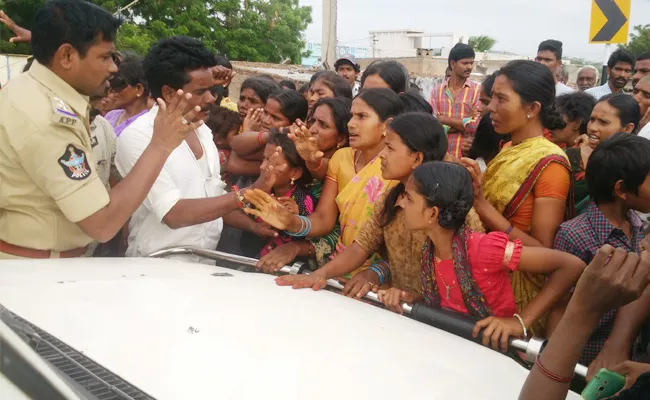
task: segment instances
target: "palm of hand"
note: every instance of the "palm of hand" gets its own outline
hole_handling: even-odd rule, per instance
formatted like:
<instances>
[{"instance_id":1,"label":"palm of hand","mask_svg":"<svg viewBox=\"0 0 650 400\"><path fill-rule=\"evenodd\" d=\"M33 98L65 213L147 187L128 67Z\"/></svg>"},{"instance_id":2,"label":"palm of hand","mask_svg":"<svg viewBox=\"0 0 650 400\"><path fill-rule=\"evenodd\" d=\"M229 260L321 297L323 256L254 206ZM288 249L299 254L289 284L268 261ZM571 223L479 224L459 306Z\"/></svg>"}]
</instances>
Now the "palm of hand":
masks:
<instances>
[{"instance_id":1,"label":"palm of hand","mask_svg":"<svg viewBox=\"0 0 650 400\"><path fill-rule=\"evenodd\" d=\"M277 229L284 230L288 227L292 220L293 216L290 210L289 210L278 202L276 201L274 202L265 204L260 208L258 208L260 214L259 216L267 223Z\"/></svg>"},{"instance_id":2,"label":"palm of hand","mask_svg":"<svg viewBox=\"0 0 650 400\"><path fill-rule=\"evenodd\" d=\"M307 138L300 138L295 141L297 151L302 158L307 161L316 161L316 157L319 150L317 144L315 140L310 140Z\"/></svg>"}]
</instances>

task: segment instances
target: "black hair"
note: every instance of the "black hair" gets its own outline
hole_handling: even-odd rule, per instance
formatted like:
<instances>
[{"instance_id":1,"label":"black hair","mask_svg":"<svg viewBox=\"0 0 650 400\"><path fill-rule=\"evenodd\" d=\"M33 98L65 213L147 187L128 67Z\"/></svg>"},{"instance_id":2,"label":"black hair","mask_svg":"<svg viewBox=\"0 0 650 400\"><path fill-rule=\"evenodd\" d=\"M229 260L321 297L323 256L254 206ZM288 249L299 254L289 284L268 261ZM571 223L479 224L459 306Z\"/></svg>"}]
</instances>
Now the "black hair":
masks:
<instances>
[{"instance_id":1,"label":"black hair","mask_svg":"<svg viewBox=\"0 0 650 400\"><path fill-rule=\"evenodd\" d=\"M487 76L483 82L481 88L481 89L488 97L492 97L492 91L494 84L495 81L499 71L498 70L493 73Z\"/></svg>"},{"instance_id":2,"label":"black hair","mask_svg":"<svg viewBox=\"0 0 650 400\"><path fill-rule=\"evenodd\" d=\"M210 109L209 117L205 122L207 127L211 130L214 137L222 139L226 137L231 131L236 130L238 131L243 122L243 120L239 113L220 106L214 103Z\"/></svg>"},{"instance_id":3,"label":"black hair","mask_svg":"<svg viewBox=\"0 0 650 400\"><path fill-rule=\"evenodd\" d=\"M360 72L360 67L358 64L354 64L351 60L344 58L337 60L334 65L334 70L338 72L339 67L346 64L352 66L354 70L357 74Z\"/></svg>"},{"instance_id":4,"label":"black hair","mask_svg":"<svg viewBox=\"0 0 650 400\"><path fill-rule=\"evenodd\" d=\"M408 147L411 152L421 152L423 155L423 162L436 161L441 161L445 156L448 150L448 141L443 126L433 115L419 112L407 112L396 117L389 125L390 129L398 135L404 144ZM395 216L396 210L396 203L398 198L403 194L405 187L401 182L391 190L386 198L381 216L382 226L384 227L391 223Z\"/></svg>"},{"instance_id":5,"label":"black hair","mask_svg":"<svg viewBox=\"0 0 650 400\"><path fill-rule=\"evenodd\" d=\"M385 121L391 117L395 117L403 111L403 104L399 95L390 89L382 88L375 89L362 89L355 99L359 98L371 107L378 115L381 121Z\"/></svg>"},{"instance_id":6,"label":"black hair","mask_svg":"<svg viewBox=\"0 0 650 400\"><path fill-rule=\"evenodd\" d=\"M352 100L342 97L337 97L335 98L330 98L320 99L314 106L311 113L310 118L312 117L316 109L321 106L327 106L332 113L335 126L339 135L346 137L346 144L349 138L348 122L351 120L351 108Z\"/></svg>"},{"instance_id":7,"label":"black hair","mask_svg":"<svg viewBox=\"0 0 650 400\"><path fill-rule=\"evenodd\" d=\"M269 96L281 90L280 86L273 80L260 75L256 75L258 76L249 77L242 83L240 91L247 89L251 89L259 97L263 104L266 104Z\"/></svg>"},{"instance_id":8,"label":"black hair","mask_svg":"<svg viewBox=\"0 0 650 400\"><path fill-rule=\"evenodd\" d=\"M304 95L304 93L308 92L310 87L310 84L308 83L304 83L298 90L299 93Z\"/></svg>"},{"instance_id":9,"label":"black hair","mask_svg":"<svg viewBox=\"0 0 650 400\"><path fill-rule=\"evenodd\" d=\"M542 41L538 47L538 52L545 51L549 51L553 53L558 61L562 61L563 51L563 43L557 40L550 39L548 40Z\"/></svg>"},{"instance_id":10,"label":"black hair","mask_svg":"<svg viewBox=\"0 0 650 400\"><path fill-rule=\"evenodd\" d=\"M515 92L521 97L521 102L529 104L535 102L539 102L541 106L539 117L543 127L552 130L564 128L565 123L561 115L555 107L555 79L549 68L539 63L533 61L523 60L516 60L508 63L497 72L497 77L502 75L509 80Z\"/></svg>"},{"instance_id":11,"label":"black hair","mask_svg":"<svg viewBox=\"0 0 650 400\"><path fill-rule=\"evenodd\" d=\"M625 126L631 123L634 125L634 129L632 133L636 132L639 126L641 118L641 113L639 104L636 101L633 96L622 93L618 93L616 94L610 94L601 98L597 103L606 102L611 106L617 110L617 114L621 122L621 126Z\"/></svg>"},{"instance_id":12,"label":"black hair","mask_svg":"<svg viewBox=\"0 0 650 400\"><path fill-rule=\"evenodd\" d=\"M421 112L431 114L433 114L433 109L430 103L426 101L419 91L411 89L409 91L400 95L403 105L403 112Z\"/></svg>"},{"instance_id":13,"label":"black hair","mask_svg":"<svg viewBox=\"0 0 650 400\"><path fill-rule=\"evenodd\" d=\"M289 80L282 80L279 84L280 87L289 89L296 90L296 85L293 81Z\"/></svg>"},{"instance_id":14,"label":"black hair","mask_svg":"<svg viewBox=\"0 0 650 400\"><path fill-rule=\"evenodd\" d=\"M333 71L320 71L313 75L310 81L310 87L314 85L318 81L322 82L326 86L333 92L335 97L342 97L352 99L352 89L349 84L345 79L341 77Z\"/></svg>"},{"instance_id":15,"label":"black hair","mask_svg":"<svg viewBox=\"0 0 650 400\"><path fill-rule=\"evenodd\" d=\"M468 154L469 158L476 160L477 158L482 157L487 162L493 159L501 151L501 143L510 141L511 136L498 134L495 130L490 117L490 113L486 113L480 120L475 133L473 141Z\"/></svg>"},{"instance_id":16,"label":"black hair","mask_svg":"<svg viewBox=\"0 0 650 400\"><path fill-rule=\"evenodd\" d=\"M306 99L301 94L294 90L288 89L281 89L281 90L270 95L267 99L275 99L280 105L280 109L283 115L293 124L298 119L305 120L308 112L308 104Z\"/></svg>"},{"instance_id":17,"label":"black hair","mask_svg":"<svg viewBox=\"0 0 650 400\"><path fill-rule=\"evenodd\" d=\"M270 135L267 141L267 144L278 146L282 148L282 152L288 162L290 168L300 168L303 172L300 178L295 182L298 184L303 186L312 182L312 178L306 166L305 162L299 154L293 141L289 138L287 134L274 128L270 130Z\"/></svg>"},{"instance_id":18,"label":"black hair","mask_svg":"<svg viewBox=\"0 0 650 400\"><path fill-rule=\"evenodd\" d=\"M128 86L136 87L139 84L143 86L145 99L149 94L148 84L143 65L143 58L136 53L132 52L125 52L120 55L119 71L111 78L110 83L112 88L118 91Z\"/></svg>"},{"instance_id":19,"label":"black hair","mask_svg":"<svg viewBox=\"0 0 650 400\"><path fill-rule=\"evenodd\" d=\"M639 61L647 60L650 60L650 51L647 51L639 55L636 59L637 63Z\"/></svg>"},{"instance_id":20,"label":"black hair","mask_svg":"<svg viewBox=\"0 0 650 400\"><path fill-rule=\"evenodd\" d=\"M22 71L23 73L28 71L31 67L34 61L34 57L32 56L28 58L26 63Z\"/></svg>"},{"instance_id":21,"label":"black hair","mask_svg":"<svg viewBox=\"0 0 650 400\"><path fill-rule=\"evenodd\" d=\"M628 63L634 68L636 60L633 54L622 48L620 48L612 53L606 65L611 69L615 67L617 63L621 62L622 63Z\"/></svg>"},{"instance_id":22,"label":"black hair","mask_svg":"<svg viewBox=\"0 0 650 400\"><path fill-rule=\"evenodd\" d=\"M151 47L144 60L144 67L151 94L155 98L162 98L162 86L168 86L175 90L180 89L189 82L188 72L204 68L210 68L215 66L217 62L214 54L197 39L184 36L176 36L160 40Z\"/></svg>"},{"instance_id":23,"label":"black hair","mask_svg":"<svg viewBox=\"0 0 650 400\"><path fill-rule=\"evenodd\" d=\"M638 136L624 133L618 133L599 144L590 157L586 170L586 178L590 195L596 204L609 203L615 201L614 187L617 182L622 180L626 192L638 195L639 189L650 172L650 140Z\"/></svg>"},{"instance_id":24,"label":"black hair","mask_svg":"<svg viewBox=\"0 0 650 400\"><path fill-rule=\"evenodd\" d=\"M473 188L472 177L465 167L457 164L439 161L432 161L416 168L412 175L416 187L419 193L424 197L428 207L439 207L438 222L441 227L448 230L456 230L463 226L467 215L473 204Z\"/></svg>"},{"instance_id":25,"label":"black hair","mask_svg":"<svg viewBox=\"0 0 650 400\"><path fill-rule=\"evenodd\" d=\"M593 109L597 103L594 97L583 92L574 92L557 97L556 102L556 106L559 112L566 117L567 121L572 122L580 121L580 125L579 134L587 134L587 128Z\"/></svg>"},{"instance_id":26,"label":"black hair","mask_svg":"<svg viewBox=\"0 0 650 400\"><path fill-rule=\"evenodd\" d=\"M462 59L469 59L467 58L475 59L475 53L474 49L470 46L466 44L461 43L457 43L450 51L448 59L449 66L451 66L451 61L457 62Z\"/></svg>"},{"instance_id":27,"label":"black hair","mask_svg":"<svg viewBox=\"0 0 650 400\"><path fill-rule=\"evenodd\" d=\"M78 0L52 0L44 3L37 11L34 19L31 42L33 56L40 63L44 65L50 64L57 50L64 44L70 44L83 58L87 53L88 49L94 44L100 41L113 42L121 22L105 10L100 7L89 2Z\"/></svg>"},{"instance_id":28,"label":"black hair","mask_svg":"<svg viewBox=\"0 0 650 400\"><path fill-rule=\"evenodd\" d=\"M403 64L393 60L376 60L367 67L364 72L361 79L361 87L363 87L366 79L370 76L375 75L379 75L389 86L395 93L401 93L406 92L409 87L410 79L408 71Z\"/></svg>"}]
</instances>

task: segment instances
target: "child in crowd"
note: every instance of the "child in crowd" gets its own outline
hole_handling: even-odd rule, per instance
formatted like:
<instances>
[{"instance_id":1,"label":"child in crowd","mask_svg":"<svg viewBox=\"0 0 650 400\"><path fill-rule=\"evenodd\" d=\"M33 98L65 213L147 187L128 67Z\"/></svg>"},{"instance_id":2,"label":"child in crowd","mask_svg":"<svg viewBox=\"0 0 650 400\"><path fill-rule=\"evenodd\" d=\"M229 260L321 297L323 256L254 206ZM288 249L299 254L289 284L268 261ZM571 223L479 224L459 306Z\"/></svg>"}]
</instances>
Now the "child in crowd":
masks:
<instances>
[{"instance_id":1,"label":"child in crowd","mask_svg":"<svg viewBox=\"0 0 650 400\"><path fill-rule=\"evenodd\" d=\"M424 301L428 306L442 307L482 319L475 326L474 335L484 328L483 343L507 351L509 337L527 337L528 330L558 302L578 280L585 266L583 262L575 256L541 247L525 247L519 239L511 241L506 233L500 232L482 233L474 232L464 223L474 200L471 175L463 166L453 163L434 161L417 167L406 184L405 192L397 203L404 211L404 220L407 230L426 232L427 239L423 245L420 276L423 292L421 298L398 287L379 292L380 299L390 309L401 313L401 302ZM548 275L548 280L536 298L521 310L517 308L509 274L514 271Z\"/></svg>"},{"instance_id":2,"label":"child in crowd","mask_svg":"<svg viewBox=\"0 0 650 400\"><path fill-rule=\"evenodd\" d=\"M587 133L587 128L591 114L596 104L595 98L583 92L575 92L557 97L556 102L556 106L559 110L563 119L566 124L564 128L551 130L551 141L562 148L571 148L576 146L576 140L582 135Z\"/></svg>"},{"instance_id":3,"label":"child in crowd","mask_svg":"<svg viewBox=\"0 0 650 400\"><path fill-rule=\"evenodd\" d=\"M314 211L315 202L307 186L312 181L305 164L304 160L300 157L292 140L288 138L286 134L273 130L269 138L264 151L264 165L275 152L280 148L282 161L288 165L287 170L278 175L272 190L273 195L291 208L296 215L307 217ZM260 251L260 259L257 266L265 272L274 272L293 260L297 257L312 258L314 254L313 245L307 240L300 240L292 237L283 232L279 236L271 239Z\"/></svg>"},{"instance_id":4,"label":"child in crowd","mask_svg":"<svg viewBox=\"0 0 650 400\"><path fill-rule=\"evenodd\" d=\"M641 249L641 242L644 237L642 222L632 210L650 213L650 143L647 139L624 133L619 133L600 143L591 155L586 171L586 179L589 194L594 203L588 205L584 213L576 218L561 225L555 239L554 248L576 255L586 263L590 263L600 248L606 244L631 252L639 253ZM617 310L612 310L604 315L586 346L580 362L589 366L590 377L601 368L610 367L629 358L636 338L643 323L650 314L650 297L645 296L639 300ZM605 115L594 109L594 114L605 120Z\"/></svg>"},{"instance_id":5,"label":"child in crowd","mask_svg":"<svg viewBox=\"0 0 650 400\"><path fill-rule=\"evenodd\" d=\"M219 153L222 179L229 189L232 184L230 181L228 170L228 163L231 153L230 143L239 130L242 124L242 119L239 113L223 107L214 105L211 109L209 117L205 124L212 130L214 141Z\"/></svg>"},{"instance_id":6,"label":"child in crowd","mask_svg":"<svg viewBox=\"0 0 650 400\"><path fill-rule=\"evenodd\" d=\"M320 99L340 97L352 99L352 90L348 82L333 71L322 71L317 73L312 77L309 90L308 102L310 113L314 106Z\"/></svg>"}]
</instances>

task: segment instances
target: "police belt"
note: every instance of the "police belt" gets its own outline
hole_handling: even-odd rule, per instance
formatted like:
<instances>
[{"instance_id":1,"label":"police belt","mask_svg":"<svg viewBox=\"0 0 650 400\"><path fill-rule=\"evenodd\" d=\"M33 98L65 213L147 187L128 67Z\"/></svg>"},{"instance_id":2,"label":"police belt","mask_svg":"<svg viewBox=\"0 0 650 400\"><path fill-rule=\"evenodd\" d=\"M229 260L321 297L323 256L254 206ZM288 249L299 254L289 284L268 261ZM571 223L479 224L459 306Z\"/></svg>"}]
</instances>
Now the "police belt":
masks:
<instances>
[{"instance_id":1,"label":"police belt","mask_svg":"<svg viewBox=\"0 0 650 400\"><path fill-rule=\"evenodd\" d=\"M83 256L87 250L87 246L59 252L47 250L40 250L22 247L5 242L0 239L0 252L14 256L26 258L40 259L57 258L57 253L59 258L74 258Z\"/></svg>"}]
</instances>

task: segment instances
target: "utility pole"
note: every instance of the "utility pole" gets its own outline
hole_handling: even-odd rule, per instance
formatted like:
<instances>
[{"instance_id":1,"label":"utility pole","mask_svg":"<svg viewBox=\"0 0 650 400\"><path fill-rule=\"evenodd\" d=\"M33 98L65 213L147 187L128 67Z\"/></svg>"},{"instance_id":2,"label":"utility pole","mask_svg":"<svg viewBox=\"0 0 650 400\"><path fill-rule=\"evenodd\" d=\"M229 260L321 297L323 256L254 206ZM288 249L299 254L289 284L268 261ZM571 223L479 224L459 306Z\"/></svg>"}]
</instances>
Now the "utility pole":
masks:
<instances>
[{"instance_id":1,"label":"utility pole","mask_svg":"<svg viewBox=\"0 0 650 400\"><path fill-rule=\"evenodd\" d=\"M325 68L328 69L332 68L337 58L336 49L337 39L337 0L323 0L323 10L322 33L321 56L321 61Z\"/></svg>"},{"instance_id":2,"label":"utility pole","mask_svg":"<svg viewBox=\"0 0 650 400\"><path fill-rule=\"evenodd\" d=\"M372 57L375 58L376 58L376 43L378 40L376 39L376 35L377 34L373 33L372 40Z\"/></svg>"}]
</instances>

